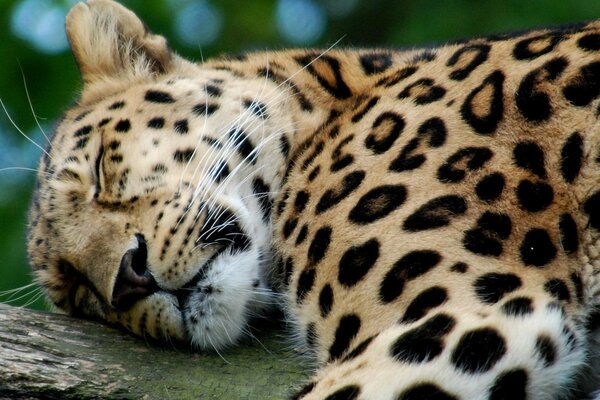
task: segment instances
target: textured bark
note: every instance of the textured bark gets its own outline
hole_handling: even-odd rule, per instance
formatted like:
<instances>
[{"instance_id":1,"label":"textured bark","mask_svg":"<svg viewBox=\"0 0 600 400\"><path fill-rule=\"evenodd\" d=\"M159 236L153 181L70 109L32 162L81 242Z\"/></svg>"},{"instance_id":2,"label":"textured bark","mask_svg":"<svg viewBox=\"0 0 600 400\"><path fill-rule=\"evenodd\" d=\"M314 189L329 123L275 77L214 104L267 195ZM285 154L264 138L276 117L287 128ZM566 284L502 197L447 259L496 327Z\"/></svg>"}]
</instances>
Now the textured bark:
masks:
<instances>
[{"instance_id":1,"label":"textured bark","mask_svg":"<svg viewBox=\"0 0 600 400\"><path fill-rule=\"evenodd\" d=\"M307 372L301 368L299 358L282 343L280 332L272 329L258 336L263 345L256 340L250 340L219 355L194 353L190 350L152 344L101 324L60 315L40 312L0 304L0 398L21 399L265 399L283 399L306 378Z\"/></svg>"}]
</instances>

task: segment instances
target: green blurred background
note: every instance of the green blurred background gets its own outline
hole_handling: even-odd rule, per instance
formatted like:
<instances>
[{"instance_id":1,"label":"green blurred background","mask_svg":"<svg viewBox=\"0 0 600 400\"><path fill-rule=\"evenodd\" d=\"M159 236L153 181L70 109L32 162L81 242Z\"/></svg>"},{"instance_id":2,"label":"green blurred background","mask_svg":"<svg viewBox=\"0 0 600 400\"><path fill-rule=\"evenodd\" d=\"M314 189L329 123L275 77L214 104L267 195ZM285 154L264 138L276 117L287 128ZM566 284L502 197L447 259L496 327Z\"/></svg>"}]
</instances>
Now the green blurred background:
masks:
<instances>
[{"instance_id":1,"label":"green blurred background","mask_svg":"<svg viewBox=\"0 0 600 400\"><path fill-rule=\"evenodd\" d=\"M600 0L279 0L122 0L124 4L138 13L154 31L166 35L172 47L185 56L197 60L221 53L260 49L276 49L295 46L327 46L341 39L340 46L382 46L401 47L427 45L470 36L595 19L600 17ZM26 212L35 175L30 169L35 168L40 152L39 148L22 135L20 130L40 146L45 146L45 139L36 123L36 116L43 131L50 133L54 121L75 97L80 86L76 67L68 49L63 27L64 16L75 0L0 0L0 98L7 111L0 109L0 293L0 301L40 308L46 307L42 298L35 301L38 290L26 289L12 295L4 292L31 283L25 252L25 230Z\"/></svg>"}]
</instances>

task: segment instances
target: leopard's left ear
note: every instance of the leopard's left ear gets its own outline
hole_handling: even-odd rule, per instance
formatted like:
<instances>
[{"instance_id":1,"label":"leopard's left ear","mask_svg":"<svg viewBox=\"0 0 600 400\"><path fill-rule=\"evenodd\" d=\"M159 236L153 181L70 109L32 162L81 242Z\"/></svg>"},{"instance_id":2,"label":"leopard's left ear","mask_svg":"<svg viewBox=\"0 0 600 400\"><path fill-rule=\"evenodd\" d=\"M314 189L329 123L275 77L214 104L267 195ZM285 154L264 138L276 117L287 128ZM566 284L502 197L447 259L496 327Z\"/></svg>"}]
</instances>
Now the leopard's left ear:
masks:
<instances>
[{"instance_id":1,"label":"leopard's left ear","mask_svg":"<svg viewBox=\"0 0 600 400\"><path fill-rule=\"evenodd\" d=\"M150 33L139 18L132 12L114 1L108 0L90 0L85 3L81 2L75 5L66 17L66 30L72 50L78 64L85 86L89 86L100 80L130 79L150 74L158 74L170 71L174 66L181 59L171 52L164 37Z\"/></svg>"}]
</instances>

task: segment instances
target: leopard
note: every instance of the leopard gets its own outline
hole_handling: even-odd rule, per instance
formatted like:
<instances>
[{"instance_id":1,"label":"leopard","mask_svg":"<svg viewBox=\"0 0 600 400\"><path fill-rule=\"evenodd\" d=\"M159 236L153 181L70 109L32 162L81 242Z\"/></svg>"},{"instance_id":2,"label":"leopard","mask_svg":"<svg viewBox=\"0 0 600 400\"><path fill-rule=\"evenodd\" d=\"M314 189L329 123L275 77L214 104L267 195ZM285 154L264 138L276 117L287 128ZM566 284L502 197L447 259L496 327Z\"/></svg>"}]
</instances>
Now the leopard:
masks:
<instances>
[{"instance_id":1,"label":"leopard","mask_svg":"<svg viewBox=\"0 0 600 400\"><path fill-rule=\"evenodd\" d=\"M422 49L358 48L296 49L225 55L197 63L175 54L163 36L152 33L134 13L112 0L90 0L74 5L66 19L66 32L84 84L78 97L57 123L50 143L40 161L28 223L28 253L34 276L57 311L114 324L142 337L187 344L204 351L225 349L247 335L250 321L275 306L283 309L292 340L308 354L315 372L289 399L476 400L589 398L597 388L599 339L595 336L600 286L600 21L454 41Z\"/></svg>"}]
</instances>

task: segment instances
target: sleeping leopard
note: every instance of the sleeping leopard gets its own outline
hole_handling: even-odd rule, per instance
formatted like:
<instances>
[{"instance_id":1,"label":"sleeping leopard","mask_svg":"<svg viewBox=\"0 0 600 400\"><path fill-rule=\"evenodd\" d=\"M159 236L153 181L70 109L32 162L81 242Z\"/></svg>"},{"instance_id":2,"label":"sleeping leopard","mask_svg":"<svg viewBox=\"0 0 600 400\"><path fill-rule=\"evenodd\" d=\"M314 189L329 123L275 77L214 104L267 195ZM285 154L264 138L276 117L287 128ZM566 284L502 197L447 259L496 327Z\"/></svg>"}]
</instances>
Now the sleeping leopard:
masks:
<instances>
[{"instance_id":1,"label":"sleeping leopard","mask_svg":"<svg viewBox=\"0 0 600 400\"><path fill-rule=\"evenodd\" d=\"M600 282L600 62L600 22L454 42L426 50L343 49L260 52L193 63L172 52L163 37L150 33L133 13L111 0L92 0L74 5L66 20L67 34L84 83L81 95L58 123L48 150L41 160L29 218L28 250L34 274L56 308L70 314L101 319L141 336L188 343L200 349L222 349L246 334L248 321L279 299L297 339L312 355L318 371L291 399L475 400L582 398L593 390L599 368L594 363L600 345L593 334Z\"/></svg>"}]
</instances>

